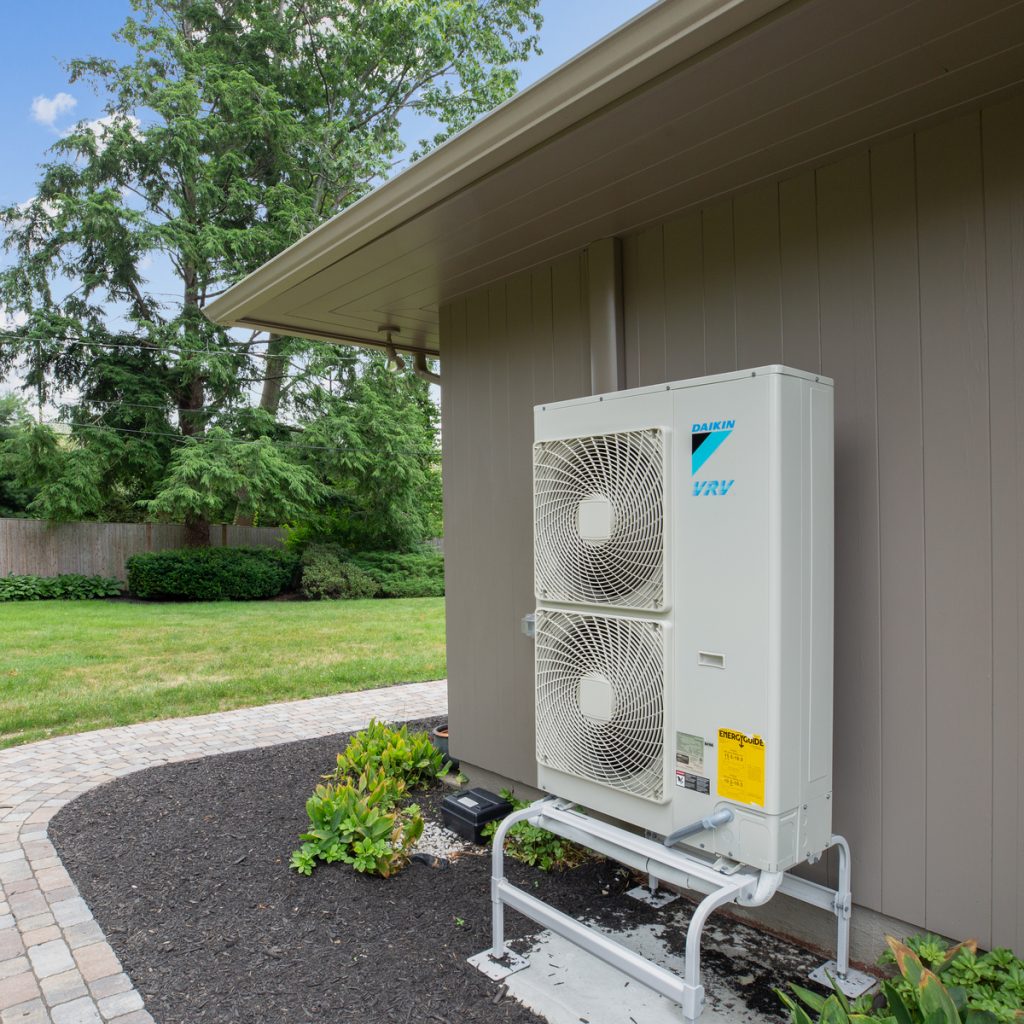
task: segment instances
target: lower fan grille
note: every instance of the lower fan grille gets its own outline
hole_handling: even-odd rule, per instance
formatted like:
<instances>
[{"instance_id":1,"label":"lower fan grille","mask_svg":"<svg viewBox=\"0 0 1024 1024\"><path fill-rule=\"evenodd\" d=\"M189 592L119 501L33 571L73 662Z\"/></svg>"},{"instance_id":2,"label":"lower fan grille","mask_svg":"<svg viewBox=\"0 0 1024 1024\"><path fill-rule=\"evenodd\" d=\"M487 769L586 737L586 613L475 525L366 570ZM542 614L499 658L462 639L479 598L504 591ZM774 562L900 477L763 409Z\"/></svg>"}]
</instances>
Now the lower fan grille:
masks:
<instances>
[{"instance_id":1,"label":"lower fan grille","mask_svg":"<svg viewBox=\"0 0 1024 1024\"><path fill-rule=\"evenodd\" d=\"M648 621L564 612L544 611L536 613L536 699L537 755L540 762L550 767L654 802L664 799L664 647L662 626Z\"/></svg>"}]
</instances>

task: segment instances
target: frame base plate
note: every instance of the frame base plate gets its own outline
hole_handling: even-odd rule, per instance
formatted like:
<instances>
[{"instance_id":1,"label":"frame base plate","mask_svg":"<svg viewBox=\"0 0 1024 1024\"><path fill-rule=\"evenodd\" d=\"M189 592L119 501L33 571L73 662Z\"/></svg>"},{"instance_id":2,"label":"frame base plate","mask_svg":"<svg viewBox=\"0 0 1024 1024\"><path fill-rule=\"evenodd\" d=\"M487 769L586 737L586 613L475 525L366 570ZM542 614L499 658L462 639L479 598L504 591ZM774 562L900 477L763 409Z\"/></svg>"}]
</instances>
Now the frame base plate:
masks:
<instances>
[{"instance_id":1,"label":"frame base plate","mask_svg":"<svg viewBox=\"0 0 1024 1024\"><path fill-rule=\"evenodd\" d=\"M470 957L467 962L481 971L484 975L493 980L500 981L515 973L524 969L529 966L529 960L507 949L503 957L499 959L494 958L492 949L487 949L482 952Z\"/></svg>"},{"instance_id":2,"label":"frame base plate","mask_svg":"<svg viewBox=\"0 0 1024 1024\"><path fill-rule=\"evenodd\" d=\"M855 998L867 992L877 984L878 979L869 974L850 968L845 978L839 978L837 961L831 960L812 971L809 975L810 979L827 988L831 989L833 980L843 994L850 998Z\"/></svg>"},{"instance_id":3,"label":"frame base plate","mask_svg":"<svg viewBox=\"0 0 1024 1024\"><path fill-rule=\"evenodd\" d=\"M628 890L625 895L656 909L666 906L679 898L678 894L663 888L652 890L647 886L641 885Z\"/></svg>"}]
</instances>

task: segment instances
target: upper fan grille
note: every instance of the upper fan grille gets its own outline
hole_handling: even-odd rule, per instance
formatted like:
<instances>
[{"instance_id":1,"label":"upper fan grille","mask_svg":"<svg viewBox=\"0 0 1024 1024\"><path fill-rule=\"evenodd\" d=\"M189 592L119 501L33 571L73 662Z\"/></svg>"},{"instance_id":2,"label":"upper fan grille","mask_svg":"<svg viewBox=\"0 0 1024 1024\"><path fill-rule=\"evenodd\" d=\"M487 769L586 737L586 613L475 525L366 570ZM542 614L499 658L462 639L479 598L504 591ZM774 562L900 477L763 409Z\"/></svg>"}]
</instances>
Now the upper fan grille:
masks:
<instances>
[{"instance_id":1,"label":"upper fan grille","mask_svg":"<svg viewBox=\"0 0 1024 1024\"><path fill-rule=\"evenodd\" d=\"M543 765L640 797L662 802L664 793L664 659L662 626L640 620L548 611L537 613L536 644L536 718L537 758Z\"/></svg>"},{"instance_id":2,"label":"upper fan grille","mask_svg":"<svg viewBox=\"0 0 1024 1024\"><path fill-rule=\"evenodd\" d=\"M664 434L659 428L540 442L534 446L535 562L537 596L541 599L652 610L664 607Z\"/></svg>"}]
</instances>

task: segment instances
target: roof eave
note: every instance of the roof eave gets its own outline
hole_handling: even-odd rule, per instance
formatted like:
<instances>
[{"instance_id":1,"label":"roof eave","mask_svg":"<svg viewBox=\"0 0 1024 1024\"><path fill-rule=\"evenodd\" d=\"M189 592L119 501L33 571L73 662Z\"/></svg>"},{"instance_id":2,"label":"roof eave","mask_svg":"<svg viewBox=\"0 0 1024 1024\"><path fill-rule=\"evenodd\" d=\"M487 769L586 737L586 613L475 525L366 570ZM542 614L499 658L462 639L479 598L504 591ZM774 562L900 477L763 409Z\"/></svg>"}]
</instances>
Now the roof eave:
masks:
<instances>
[{"instance_id":1,"label":"roof eave","mask_svg":"<svg viewBox=\"0 0 1024 1024\"><path fill-rule=\"evenodd\" d=\"M785 0L663 0L480 119L417 162L289 247L204 307L207 318L227 327L242 323L248 310L257 308L306 277L343 258L584 119L688 59L708 49L785 4Z\"/></svg>"}]
</instances>

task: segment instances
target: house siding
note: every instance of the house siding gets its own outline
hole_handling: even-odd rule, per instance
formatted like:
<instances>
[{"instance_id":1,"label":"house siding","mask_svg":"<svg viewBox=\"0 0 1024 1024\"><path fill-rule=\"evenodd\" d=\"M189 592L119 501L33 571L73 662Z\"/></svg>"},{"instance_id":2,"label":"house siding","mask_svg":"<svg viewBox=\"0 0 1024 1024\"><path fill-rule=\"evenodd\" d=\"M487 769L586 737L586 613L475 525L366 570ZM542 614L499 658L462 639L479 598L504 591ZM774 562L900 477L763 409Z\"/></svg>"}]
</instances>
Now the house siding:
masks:
<instances>
[{"instance_id":1,"label":"house siding","mask_svg":"<svg viewBox=\"0 0 1024 1024\"><path fill-rule=\"evenodd\" d=\"M854 899L864 907L949 935L1024 948L1024 710L1021 645L1024 627L1024 223L1024 101L1019 97L870 148L800 175L766 183L622 239L626 385L632 387L778 361L835 377L837 405L835 825L854 845ZM441 317L449 591L448 614L452 744L459 757L512 779L533 783L532 643L518 632L518 619L531 609L530 452L533 404L581 395L589 390L585 253L445 306Z\"/></svg>"}]
</instances>

